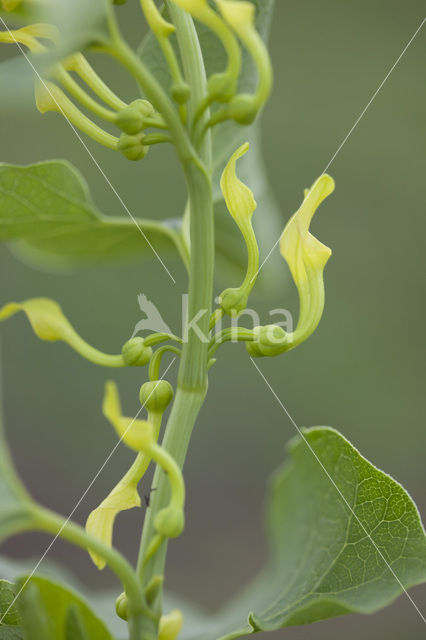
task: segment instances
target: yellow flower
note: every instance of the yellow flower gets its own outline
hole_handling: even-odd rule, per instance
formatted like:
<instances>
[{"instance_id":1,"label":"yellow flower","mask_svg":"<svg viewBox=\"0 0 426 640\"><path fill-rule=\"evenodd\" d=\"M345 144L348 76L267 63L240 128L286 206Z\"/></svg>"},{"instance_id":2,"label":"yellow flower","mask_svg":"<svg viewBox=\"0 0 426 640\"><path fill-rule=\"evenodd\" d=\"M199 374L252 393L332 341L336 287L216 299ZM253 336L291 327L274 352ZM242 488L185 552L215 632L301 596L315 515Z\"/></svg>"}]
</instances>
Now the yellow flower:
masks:
<instances>
[{"instance_id":1,"label":"yellow flower","mask_svg":"<svg viewBox=\"0 0 426 640\"><path fill-rule=\"evenodd\" d=\"M12 302L6 305L0 310L0 321L8 318L21 310L25 312L36 335L43 340L50 341L62 340L69 343L72 341L76 334L73 328L63 313L61 308L55 301L45 298L35 298L19 303Z\"/></svg>"},{"instance_id":2,"label":"yellow flower","mask_svg":"<svg viewBox=\"0 0 426 640\"><path fill-rule=\"evenodd\" d=\"M104 415L111 423L122 441L128 446L143 455L136 470L134 466L138 464L138 458L130 471L135 470L134 480L139 473L138 483L141 476L140 472L144 473L151 459L161 466L167 474L170 484L171 493L169 505L157 513L154 523L157 532L168 537L175 537L182 532L184 524L184 517L183 510L185 498L185 488L181 470L175 461L166 450L157 444L156 439L159 433L154 433L153 423L135 418L133 419L123 416L117 388L114 382L109 381L106 386L103 408ZM110 531L102 520L101 516L97 514L100 524L100 532L105 540L110 539ZM114 500L114 508L115 512L112 521L120 509ZM126 481L128 485L129 475ZM128 499L127 493L124 498ZM106 524L110 524L107 519Z\"/></svg>"},{"instance_id":3,"label":"yellow flower","mask_svg":"<svg viewBox=\"0 0 426 640\"><path fill-rule=\"evenodd\" d=\"M116 517L121 511L141 506L141 500L136 487L141 477L135 474L131 468L128 472L96 509L91 512L86 523L86 531L95 537L101 539L107 546L112 547L113 528ZM100 571L105 567L106 563L103 558L89 550L90 556Z\"/></svg>"},{"instance_id":4,"label":"yellow flower","mask_svg":"<svg viewBox=\"0 0 426 640\"><path fill-rule=\"evenodd\" d=\"M222 15L228 24L234 29L241 39L243 39L249 30L254 26L255 18L255 6L252 2L229 0L215 0L218 6Z\"/></svg>"},{"instance_id":5,"label":"yellow flower","mask_svg":"<svg viewBox=\"0 0 426 640\"><path fill-rule=\"evenodd\" d=\"M242 145L233 153L222 174L220 184L228 210L243 234L247 234L251 229L251 219L257 205L252 192L236 175L236 162L249 150L249 143L247 142Z\"/></svg>"},{"instance_id":6,"label":"yellow flower","mask_svg":"<svg viewBox=\"0 0 426 640\"><path fill-rule=\"evenodd\" d=\"M35 23L37 24L28 25L16 30L9 30L0 32L0 42L11 43L17 43L22 44L28 48L32 52L44 51L46 48L39 40L48 39L46 40L56 41L59 37L59 30L53 25L42 23Z\"/></svg>"},{"instance_id":7,"label":"yellow flower","mask_svg":"<svg viewBox=\"0 0 426 640\"><path fill-rule=\"evenodd\" d=\"M122 416L121 406L117 388L114 382L110 381L106 385L105 394L103 404L103 413L115 429L118 435L126 445L138 452L143 452L150 448L155 442L153 427L151 423L145 420L134 419Z\"/></svg>"},{"instance_id":8,"label":"yellow flower","mask_svg":"<svg viewBox=\"0 0 426 640\"><path fill-rule=\"evenodd\" d=\"M324 305L324 294L323 271L332 251L309 232L309 227L314 213L323 200L334 191L335 185L334 180L329 176L325 174L317 179L310 189L305 191L305 197L299 210L292 216L285 228L280 240L280 252L287 262L294 281L298 289L300 304L299 320L291 341L291 347L295 346L311 335L317 326L322 316Z\"/></svg>"},{"instance_id":9,"label":"yellow flower","mask_svg":"<svg viewBox=\"0 0 426 640\"><path fill-rule=\"evenodd\" d=\"M176 640L182 628L183 622L183 616L182 612L178 609L173 609L171 612L161 617L159 625L159 635L158 640Z\"/></svg>"},{"instance_id":10,"label":"yellow flower","mask_svg":"<svg viewBox=\"0 0 426 640\"><path fill-rule=\"evenodd\" d=\"M220 40L226 52L228 60L226 68L224 72L216 73L212 74L208 81L209 101L217 99L221 101L228 101L235 93L239 74L241 67L241 52L236 39L232 31L225 23L219 15L211 8L206 0L173 0L178 6L189 13L194 18L198 20L208 27Z\"/></svg>"},{"instance_id":11,"label":"yellow flower","mask_svg":"<svg viewBox=\"0 0 426 640\"><path fill-rule=\"evenodd\" d=\"M117 356L106 354L94 348L81 338L65 316L60 306L52 300L45 298L32 298L21 303L11 302L0 309L0 321L7 319L16 313L22 310L26 314L35 333L40 339L51 342L58 341L64 341L81 355L92 362L103 366L122 367L124 363L122 355Z\"/></svg>"},{"instance_id":12,"label":"yellow flower","mask_svg":"<svg viewBox=\"0 0 426 640\"><path fill-rule=\"evenodd\" d=\"M248 296L254 284L259 266L259 251L254 231L252 225L252 217L257 205L252 192L236 175L236 162L249 150L249 143L244 143L233 153L222 174L220 184L223 195L229 212L241 231L247 247L248 257L248 264L245 279L239 288L227 289L220 296L222 308L231 315L245 308Z\"/></svg>"},{"instance_id":13,"label":"yellow flower","mask_svg":"<svg viewBox=\"0 0 426 640\"><path fill-rule=\"evenodd\" d=\"M103 405L103 413L115 428L118 434L127 445L139 452L135 461L129 470L97 508L90 513L86 523L86 532L102 540L107 546L112 547L113 530L116 517L122 511L141 506L141 501L137 488L138 484L149 466L150 457L142 452L154 442L155 435L151 424L143 420L134 420L122 416L122 411L117 388L113 382L107 382ZM106 564L103 558L89 550L90 555L94 563L100 570L104 568Z\"/></svg>"},{"instance_id":14,"label":"yellow flower","mask_svg":"<svg viewBox=\"0 0 426 640\"><path fill-rule=\"evenodd\" d=\"M234 97L229 106L229 115L241 124L250 124L268 98L272 87L273 75L271 61L265 44L256 29L255 20L255 6L252 2L229 0L215 0L225 21L237 35L252 57L256 65L259 79L256 91L253 95L247 94L239 94Z\"/></svg>"}]
</instances>

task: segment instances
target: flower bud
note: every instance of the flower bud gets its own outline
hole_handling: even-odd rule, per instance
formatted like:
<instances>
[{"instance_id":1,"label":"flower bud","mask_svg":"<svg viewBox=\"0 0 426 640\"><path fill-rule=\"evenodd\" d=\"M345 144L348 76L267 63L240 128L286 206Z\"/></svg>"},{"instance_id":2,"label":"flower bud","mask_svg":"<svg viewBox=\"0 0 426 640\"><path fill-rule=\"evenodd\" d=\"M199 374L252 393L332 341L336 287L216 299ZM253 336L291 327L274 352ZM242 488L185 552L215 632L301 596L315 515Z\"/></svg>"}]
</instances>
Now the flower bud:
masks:
<instances>
[{"instance_id":1,"label":"flower bud","mask_svg":"<svg viewBox=\"0 0 426 640\"><path fill-rule=\"evenodd\" d=\"M172 506L168 506L158 512L154 520L154 526L157 532L169 538L174 538L180 536L184 529L184 514L183 510Z\"/></svg>"},{"instance_id":2,"label":"flower bud","mask_svg":"<svg viewBox=\"0 0 426 640\"><path fill-rule=\"evenodd\" d=\"M182 81L173 84L171 91L173 99L179 104L185 104L188 100L190 96L190 88L188 84Z\"/></svg>"},{"instance_id":3,"label":"flower bud","mask_svg":"<svg viewBox=\"0 0 426 640\"><path fill-rule=\"evenodd\" d=\"M228 110L230 117L238 123L244 125L249 125L254 121L257 115L259 108L251 94L239 94L233 98L229 105Z\"/></svg>"},{"instance_id":4,"label":"flower bud","mask_svg":"<svg viewBox=\"0 0 426 640\"><path fill-rule=\"evenodd\" d=\"M117 115L115 120L116 124L121 130L127 134L135 134L139 133L142 129L144 120L142 115L138 109L134 107L128 106L120 111Z\"/></svg>"},{"instance_id":5,"label":"flower bud","mask_svg":"<svg viewBox=\"0 0 426 640\"><path fill-rule=\"evenodd\" d=\"M117 615L123 620L128 621L128 599L126 593L122 592L117 598L115 603L115 607Z\"/></svg>"},{"instance_id":6,"label":"flower bud","mask_svg":"<svg viewBox=\"0 0 426 640\"><path fill-rule=\"evenodd\" d=\"M227 102L231 99L235 92L235 82L230 80L225 73L215 73L209 77L208 82L208 92L211 97L220 102Z\"/></svg>"},{"instance_id":7,"label":"flower bud","mask_svg":"<svg viewBox=\"0 0 426 640\"><path fill-rule=\"evenodd\" d=\"M155 110L153 106L149 101L142 99L138 99L133 101L119 112L116 117L116 124L125 134L134 135L142 131L146 118L154 114Z\"/></svg>"},{"instance_id":8,"label":"flower bud","mask_svg":"<svg viewBox=\"0 0 426 640\"><path fill-rule=\"evenodd\" d=\"M288 348L289 342L289 336L280 326L271 324L273 325L258 326L253 328L253 333L256 338L253 342L246 342L246 347L248 352L252 357L273 356L280 354Z\"/></svg>"},{"instance_id":9,"label":"flower bud","mask_svg":"<svg viewBox=\"0 0 426 640\"><path fill-rule=\"evenodd\" d=\"M248 300L248 294L244 292L241 288L228 288L221 293L219 297L219 302L221 307L227 315L231 316L231 317L236 315L246 308Z\"/></svg>"},{"instance_id":10,"label":"flower bud","mask_svg":"<svg viewBox=\"0 0 426 640\"><path fill-rule=\"evenodd\" d=\"M183 622L183 616L182 612L178 609L173 609L171 612L165 615L161 616L159 626L159 633L158 640L176 640L182 628Z\"/></svg>"},{"instance_id":11,"label":"flower bud","mask_svg":"<svg viewBox=\"0 0 426 640\"><path fill-rule=\"evenodd\" d=\"M145 345L145 340L141 337L135 337L126 342L122 348L122 356L124 361L127 366L143 366L147 364L151 358L152 354L152 348Z\"/></svg>"},{"instance_id":12,"label":"flower bud","mask_svg":"<svg viewBox=\"0 0 426 640\"><path fill-rule=\"evenodd\" d=\"M137 109L142 116L144 118L152 116L154 114L155 110L152 104L148 101L144 99L136 99L130 103L129 107Z\"/></svg>"},{"instance_id":13,"label":"flower bud","mask_svg":"<svg viewBox=\"0 0 426 640\"><path fill-rule=\"evenodd\" d=\"M173 396L173 389L170 383L165 380L158 380L144 383L141 387L140 392L140 403L151 413L163 413L172 400Z\"/></svg>"},{"instance_id":14,"label":"flower bud","mask_svg":"<svg viewBox=\"0 0 426 640\"><path fill-rule=\"evenodd\" d=\"M140 133L137 135L130 135L123 132L120 137L117 145L117 149L122 152L124 156L130 160L135 161L142 159L148 154L149 146L143 145L144 134Z\"/></svg>"}]
</instances>

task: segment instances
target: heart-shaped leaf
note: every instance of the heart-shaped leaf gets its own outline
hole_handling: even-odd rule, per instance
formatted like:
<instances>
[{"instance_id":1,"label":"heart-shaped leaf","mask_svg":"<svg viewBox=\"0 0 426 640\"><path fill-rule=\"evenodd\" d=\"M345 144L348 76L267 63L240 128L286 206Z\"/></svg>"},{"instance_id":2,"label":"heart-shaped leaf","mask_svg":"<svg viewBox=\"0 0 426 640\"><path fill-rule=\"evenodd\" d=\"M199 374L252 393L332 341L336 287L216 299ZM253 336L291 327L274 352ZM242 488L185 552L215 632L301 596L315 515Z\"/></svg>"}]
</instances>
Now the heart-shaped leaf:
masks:
<instances>
[{"instance_id":1,"label":"heart-shaped leaf","mask_svg":"<svg viewBox=\"0 0 426 640\"><path fill-rule=\"evenodd\" d=\"M176 248L182 250L180 235L174 222L163 223L141 218L135 222L127 218L112 218L101 215L92 203L87 186L83 178L71 165L63 161L48 161L24 167L4 164L0 165L0 240L22 240L20 248L30 258L49 261L56 266L105 261L128 256L155 256L155 252Z\"/></svg>"},{"instance_id":2,"label":"heart-shaped leaf","mask_svg":"<svg viewBox=\"0 0 426 640\"><path fill-rule=\"evenodd\" d=\"M258 631L273 630L292 625L306 624L347 613L371 613L387 605L408 588L426 580L426 537L416 506L401 485L367 461L341 434L331 428L319 427L303 431L303 438L295 438L290 444L291 460L273 476L268 502L269 563L261 575L228 607L204 622L203 627L184 627L182 640L229 640Z\"/></svg>"}]
</instances>

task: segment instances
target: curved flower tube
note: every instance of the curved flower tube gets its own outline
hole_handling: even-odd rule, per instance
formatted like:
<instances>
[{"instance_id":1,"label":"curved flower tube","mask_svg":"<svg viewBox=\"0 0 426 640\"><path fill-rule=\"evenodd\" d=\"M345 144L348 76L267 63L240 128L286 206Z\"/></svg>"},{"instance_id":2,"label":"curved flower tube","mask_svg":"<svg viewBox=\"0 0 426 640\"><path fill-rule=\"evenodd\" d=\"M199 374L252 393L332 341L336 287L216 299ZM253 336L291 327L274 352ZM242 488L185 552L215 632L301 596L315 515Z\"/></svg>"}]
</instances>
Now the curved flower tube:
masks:
<instances>
[{"instance_id":1,"label":"curved flower tube","mask_svg":"<svg viewBox=\"0 0 426 640\"><path fill-rule=\"evenodd\" d=\"M11 302L0 309L0 321L5 320L20 311L24 311L34 331L39 338L46 341L63 341L88 360L99 365L113 367L121 367L125 365L122 355L112 355L106 354L94 348L80 337L65 316L60 306L52 300L45 298L32 298L21 303Z\"/></svg>"},{"instance_id":2,"label":"curved flower tube","mask_svg":"<svg viewBox=\"0 0 426 640\"><path fill-rule=\"evenodd\" d=\"M250 356L274 356L289 350L295 347L307 339L315 330L322 316L325 300L323 274L324 268L331 254L331 249L322 243L310 233L309 229L312 218L316 210L323 200L334 191L335 183L330 176L323 173L306 192L302 205L290 219L283 232L280 241L280 250L282 255L287 262L293 279L298 290L300 307L298 321L295 331L287 334L282 328L275 325L270 325L262 327L255 327L253 331L257 339L245 344Z\"/></svg>"},{"instance_id":3,"label":"curved flower tube","mask_svg":"<svg viewBox=\"0 0 426 640\"><path fill-rule=\"evenodd\" d=\"M258 86L254 94L240 94L234 97L229 106L229 115L241 124L250 124L255 118L257 114L268 99L272 88L273 76L271 61L266 47L255 26L255 6L252 2L229 0L215 0L225 21L237 35L252 57L257 68L258 74Z\"/></svg>"},{"instance_id":4,"label":"curved flower tube","mask_svg":"<svg viewBox=\"0 0 426 640\"><path fill-rule=\"evenodd\" d=\"M252 217L257 205L252 192L236 175L236 162L250 149L247 141L237 149L232 155L222 174L220 185L229 212L241 231L247 247L248 259L247 271L243 282L239 288L225 290L220 296L220 303L223 310L230 315L240 312L246 307L248 296L254 285L259 267L259 251L254 231L252 225Z\"/></svg>"},{"instance_id":5,"label":"curved flower tube","mask_svg":"<svg viewBox=\"0 0 426 640\"><path fill-rule=\"evenodd\" d=\"M237 87L237 82L241 67L241 52L236 39L232 31L225 23L219 15L211 8L206 0L173 0L174 3L187 12L194 18L206 25L221 41L228 57L228 62L225 71L213 74L208 81L208 89L209 97L206 104L201 105L200 112L213 100L223 101L226 102L234 95Z\"/></svg>"},{"instance_id":6,"label":"curved flower tube","mask_svg":"<svg viewBox=\"0 0 426 640\"><path fill-rule=\"evenodd\" d=\"M103 406L103 413L115 429L120 439L129 447L139 453L138 457L129 471L101 504L90 514L86 524L87 531L103 540L106 544L111 546L114 522L117 515L120 511L129 509L140 505L140 498L136 487L148 467L151 459L161 466L168 475L171 491L170 504L157 513L154 524L160 543L163 536L170 537L176 537L182 533L184 526L184 517L185 487L181 471L172 457L161 447L156 443L161 422L161 414L149 414L149 421L123 416L118 391L114 382L110 381L106 385ZM102 559L91 553L94 563L101 569L105 566Z\"/></svg>"},{"instance_id":7,"label":"curved flower tube","mask_svg":"<svg viewBox=\"0 0 426 640\"><path fill-rule=\"evenodd\" d=\"M139 450L138 455L129 470L108 495L90 514L86 523L87 532L102 540L107 546L112 547L113 530L116 517L120 512L141 506L141 500L137 487L149 466L151 459L141 448L146 449L146 444L157 440L161 424L161 414L152 415L149 422L144 420L133 420L122 416L122 410L117 388L114 383L108 382L106 387L103 405L103 412L105 416L122 436L123 440L130 446ZM133 432L129 432L134 423L138 432L143 431L147 436L147 441L133 440ZM105 567L105 561L98 555L89 551L91 558L100 571Z\"/></svg>"},{"instance_id":8,"label":"curved flower tube","mask_svg":"<svg viewBox=\"0 0 426 640\"><path fill-rule=\"evenodd\" d=\"M285 228L280 240L280 252L289 265L290 271L299 293L300 307L298 323L291 339L291 347L296 346L309 337L317 327L323 313L325 297L324 292L323 270L331 254L331 249L322 243L309 232L309 227L314 214L323 200L334 191L335 185L334 180L329 176L323 173L315 182L310 189L305 191L305 198L300 208L291 218Z\"/></svg>"},{"instance_id":9,"label":"curved flower tube","mask_svg":"<svg viewBox=\"0 0 426 640\"><path fill-rule=\"evenodd\" d=\"M41 82L37 81L35 90L36 104L39 111L43 114L49 111L56 112L64 116L76 127L104 146L114 150L118 148L119 139L103 130L103 129L94 123L76 107L60 88L52 82L46 81Z\"/></svg>"}]
</instances>

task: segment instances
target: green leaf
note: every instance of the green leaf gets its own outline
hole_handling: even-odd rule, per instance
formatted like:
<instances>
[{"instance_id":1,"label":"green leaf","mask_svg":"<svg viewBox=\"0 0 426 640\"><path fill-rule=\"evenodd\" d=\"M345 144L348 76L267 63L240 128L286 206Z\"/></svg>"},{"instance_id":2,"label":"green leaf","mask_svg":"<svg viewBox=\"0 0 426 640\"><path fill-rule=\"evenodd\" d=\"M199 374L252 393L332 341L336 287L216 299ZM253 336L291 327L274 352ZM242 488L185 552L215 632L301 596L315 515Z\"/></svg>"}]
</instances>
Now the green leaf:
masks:
<instances>
[{"instance_id":1,"label":"green leaf","mask_svg":"<svg viewBox=\"0 0 426 640\"><path fill-rule=\"evenodd\" d=\"M2 621L2 625L17 626L19 622L19 617L17 609L14 602L17 590L16 585L6 580L2 579L0 581L0 618ZM1 625L0 630L1 632Z\"/></svg>"},{"instance_id":2,"label":"green leaf","mask_svg":"<svg viewBox=\"0 0 426 640\"><path fill-rule=\"evenodd\" d=\"M272 480L268 502L269 563L263 573L228 607L206 621L204 632L184 628L182 640L215 640L219 638L230 640L255 631L275 630L287 626L305 624L348 613L372 613L389 604L405 590L426 580L426 537L416 506L401 485L367 461L341 434L331 428L319 427L302 431L304 439L298 437L290 443L291 461L278 470Z\"/></svg>"},{"instance_id":3,"label":"green leaf","mask_svg":"<svg viewBox=\"0 0 426 640\"><path fill-rule=\"evenodd\" d=\"M64 161L49 161L23 167L5 164L0 165L0 240L7 241L19 239L21 243L19 248L30 258L50 261L53 265L62 266L101 261L130 256L153 256L155 251L161 251L175 247L181 250L180 236L173 221L162 223L145 219L137 219L137 225L129 218L112 218L101 215L93 204L85 181L73 167Z\"/></svg>"},{"instance_id":4,"label":"green leaf","mask_svg":"<svg viewBox=\"0 0 426 640\"><path fill-rule=\"evenodd\" d=\"M127 633L127 623L117 616L115 610L115 603L118 593L117 588L108 590L92 590L78 580L68 569L48 557L43 562L36 574L52 582L67 585L67 589L79 593L84 600L90 603L90 607L97 617L101 619L114 638L124 638ZM17 589L13 583L21 576L30 573L39 560L36 556L23 559L16 559L0 556L0 575L8 581L7 583L13 590ZM3 640L0 627L0 640ZM172 604L170 608L177 606ZM1 590L0 592L0 603L1 601ZM68 610L67 619L70 614Z\"/></svg>"},{"instance_id":5,"label":"green leaf","mask_svg":"<svg viewBox=\"0 0 426 640\"><path fill-rule=\"evenodd\" d=\"M220 175L231 154L245 141L250 141L250 152L240 161L238 169L240 178L253 190L258 206L253 218L253 225L256 232L261 253L266 256L278 240L284 225L279 207L272 193L264 168L261 146L260 124L259 120L249 127L239 125L233 122L226 122L214 128L212 134L214 175L213 181L215 205L216 248L219 259L218 266L221 271L226 271L228 278L230 269L235 271L235 277L240 278L245 272L247 258L244 243L236 226L227 210L219 187ZM167 92L171 88L171 78L161 50L153 34L149 32L140 46L139 56ZM226 56L221 44L214 34L202 24L195 22L208 77L215 72L223 70L226 64ZM253 0L256 7L256 26L262 37L267 38L275 0ZM255 66L247 52L243 50L243 64L238 88L242 92L254 91L257 81ZM285 271L282 267L282 260L276 255L268 259L260 273L261 280L264 285L274 282L276 276L285 278ZM176 40L173 35L171 40L178 55Z\"/></svg>"},{"instance_id":6,"label":"green leaf","mask_svg":"<svg viewBox=\"0 0 426 640\"><path fill-rule=\"evenodd\" d=\"M17 591L16 585L6 580L0 580L0 620L2 620L0 627L0 640L23 640L24 636L19 624L19 614L16 605L14 601L16 597Z\"/></svg>"},{"instance_id":7,"label":"green leaf","mask_svg":"<svg viewBox=\"0 0 426 640\"><path fill-rule=\"evenodd\" d=\"M90 640L88 635L81 615L78 609L74 605L68 609L65 624L65 640Z\"/></svg>"},{"instance_id":8,"label":"green leaf","mask_svg":"<svg viewBox=\"0 0 426 640\"><path fill-rule=\"evenodd\" d=\"M82 597L68 588L54 582L50 579L38 576L33 576L28 580L25 576L19 579L18 584L26 584L17 601L20 618L20 624L25 631L29 630L28 640L55 640L112 640L112 636L102 621L95 615ZM40 636L35 635L35 629L39 630Z\"/></svg>"},{"instance_id":9,"label":"green leaf","mask_svg":"<svg viewBox=\"0 0 426 640\"><path fill-rule=\"evenodd\" d=\"M51 621L52 612L46 609L42 600L40 591L35 583L30 582L25 585L25 579L20 579L17 584L18 590L16 604L19 614L19 624L23 632L24 640L55 640L52 630Z\"/></svg>"}]
</instances>

